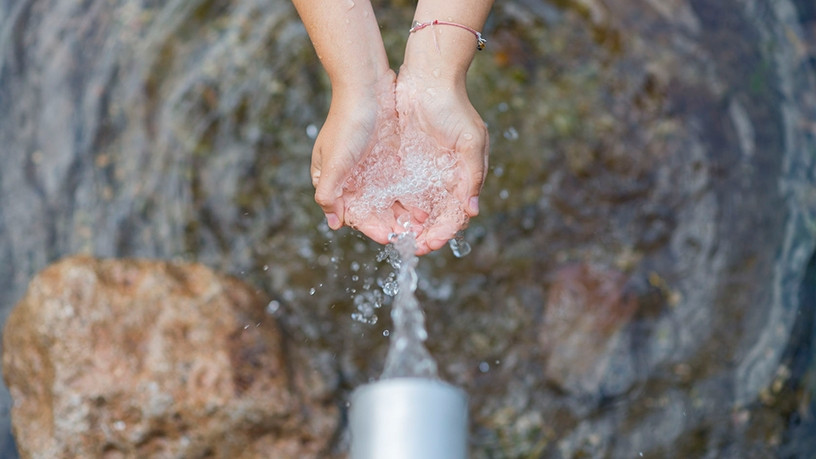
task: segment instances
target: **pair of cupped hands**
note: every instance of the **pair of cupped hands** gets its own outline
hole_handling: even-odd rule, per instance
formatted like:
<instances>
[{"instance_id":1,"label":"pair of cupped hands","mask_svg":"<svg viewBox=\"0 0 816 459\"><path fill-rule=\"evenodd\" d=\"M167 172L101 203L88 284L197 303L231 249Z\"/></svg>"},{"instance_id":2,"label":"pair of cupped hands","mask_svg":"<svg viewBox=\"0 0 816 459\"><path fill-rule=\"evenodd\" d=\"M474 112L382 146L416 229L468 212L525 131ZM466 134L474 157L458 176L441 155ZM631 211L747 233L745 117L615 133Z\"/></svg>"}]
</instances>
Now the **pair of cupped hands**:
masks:
<instances>
[{"instance_id":1,"label":"pair of cupped hands","mask_svg":"<svg viewBox=\"0 0 816 459\"><path fill-rule=\"evenodd\" d=\"M416 235L418 256L440 248L467 224L467 220L479 213L479 195L486 175L489 144L486 126L468 98L463 74L447 76L434 69L413 68L405 63L397 75L389 68L369 83L336 89L333 94L328 116L316 139L312 155L311 176L316 190L315 199L324 211L329 227L334 230L351 223L347 214L349 200L354 198L343 188L353 171L382 141L382 131L401 126L397 136L407 127L432 139L441 148L423 154L441 154L452 151L459 167L456 186L450 189L466 218L456 218L449 215L426 222L428 209L404 207L399 201L395 202L385 218L370 218L365 221L354 221L352 226L378 243L387 244L392 234L404 232L408 226ZM397 154L399 139L393 142L393 154Z\"/></svg>"}]
</instances>

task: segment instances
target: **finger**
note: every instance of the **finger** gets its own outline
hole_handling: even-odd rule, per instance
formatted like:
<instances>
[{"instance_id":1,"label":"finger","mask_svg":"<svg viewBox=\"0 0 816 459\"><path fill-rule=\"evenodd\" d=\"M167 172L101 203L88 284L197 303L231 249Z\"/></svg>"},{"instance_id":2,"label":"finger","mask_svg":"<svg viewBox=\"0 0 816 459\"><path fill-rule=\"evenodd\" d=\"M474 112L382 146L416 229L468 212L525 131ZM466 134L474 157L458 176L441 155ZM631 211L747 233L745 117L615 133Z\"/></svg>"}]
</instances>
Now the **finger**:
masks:
<instances>
[{"instance_id":1,"label":"finger","mask_svg":"<svg viewBox=\"0 0 816 459\"><path fill-rule=\"evenodd\" d=\"M355 228L371 239L380 244L385 245L390 243L389 236L392 232L390 226L378 221L369 220Z\"/></svg>"},{"instance_id":2,"label":"finger","mask_svg":"<svg viewBox=\"0 0 816 459\"><path fill-rule=\"evenodd\" d=\"M441 248L451 239L452 235L449 237L445 237L437 238L439 237L419 238L417 241L417 249L415 253L418 256L424 255L433 251L435 251Z\"/></svg>"},{"instance_id":3,"label":"finger","mask_svg":"<svg viewBox=\"0 0 816 459\"><path fill-rule=\"evenodd\" d=\"M456 232L460 230L460 227L452 222L447 222L449 223L436 226L429 229L422 239L424 243L429 249L431 251L437 250L442 247L451 239L455 236Z\"/></svg>"},{"instance_id":4,"label":"finger","mask_svg":"<svg viewBox=\"0 0 816 459\"><path fill-rule=\"evenodd\" d=\"M310 174L312 182L313 187L317 189L321 174L322 154L322 149L317 141L313 147L311 159L310 170Z\"/></svg>"},{"instance_id":5,"label":"finger","mask_svg":"<svg viewBox=\"0 0 816 459\"><path fill-rule=\"evenodd\" d=\"M432 251L436 249L432 249L424 242L419 242L418 240L417 244L417 248L415 252L416 257L417 256L421 256L431 252Z\"/></svg>"}]
</instances>

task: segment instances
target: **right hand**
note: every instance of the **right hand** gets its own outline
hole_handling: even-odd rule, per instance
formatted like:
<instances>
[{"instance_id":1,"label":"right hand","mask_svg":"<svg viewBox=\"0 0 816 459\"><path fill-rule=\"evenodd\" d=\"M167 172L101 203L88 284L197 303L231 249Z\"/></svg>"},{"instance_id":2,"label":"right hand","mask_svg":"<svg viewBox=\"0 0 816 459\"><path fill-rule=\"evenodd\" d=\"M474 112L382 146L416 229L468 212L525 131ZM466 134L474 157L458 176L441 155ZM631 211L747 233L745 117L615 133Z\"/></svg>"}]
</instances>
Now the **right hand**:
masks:
<instances>
[{"instance_id":1,"label":"right hand","mask_svg":"<svg viewBox=\"0 0 816 459\"><path fill-rule=\"evenodd\" d=\"M331 229L336 230L343 226L345 220L344 209L343 185L353 169L372 149L377 141L377 130L391 117L396 118L394 95L396 75L390 68L375 85L355 88L340 88L334 93L327 118L316 139L312 154L311 169L312 182L316 190L315 199L326 215L327 223ZM361 230L368 236L382 244L387 243L390 229L371 228Z\"/></svg>"}]
</instances>

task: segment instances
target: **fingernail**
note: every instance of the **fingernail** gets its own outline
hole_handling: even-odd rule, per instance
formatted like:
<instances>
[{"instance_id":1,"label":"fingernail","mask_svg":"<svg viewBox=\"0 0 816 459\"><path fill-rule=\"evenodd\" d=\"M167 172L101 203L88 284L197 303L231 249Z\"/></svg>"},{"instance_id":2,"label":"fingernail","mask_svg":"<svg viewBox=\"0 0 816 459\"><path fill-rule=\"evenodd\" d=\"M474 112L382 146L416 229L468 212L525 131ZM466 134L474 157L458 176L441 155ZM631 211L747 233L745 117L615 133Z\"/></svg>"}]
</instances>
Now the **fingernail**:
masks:
<instances>
[{"instance_id":1,"label":"fingernail","mask_svg":"<svg viewBox=\"0 0 816 459\"><path fill-rule=\"evenodd\" d=\"M470 213L474 215L478 214L479 210L479 200L478 196L473 196L475 197L471 197L469 201L469 205Z\"/></svg>"},{"instance_id":2,"label":"fingernail","mask_svg":"<svg viewBox=\"0 0 816 459\"><path fill-rule=\"evenodd\" d=\"M327 213L326 216L328 226L333 230L335 230L339 229L341 225L340 221L338 217L335 213Z\"/></svg>"}]
</instances>

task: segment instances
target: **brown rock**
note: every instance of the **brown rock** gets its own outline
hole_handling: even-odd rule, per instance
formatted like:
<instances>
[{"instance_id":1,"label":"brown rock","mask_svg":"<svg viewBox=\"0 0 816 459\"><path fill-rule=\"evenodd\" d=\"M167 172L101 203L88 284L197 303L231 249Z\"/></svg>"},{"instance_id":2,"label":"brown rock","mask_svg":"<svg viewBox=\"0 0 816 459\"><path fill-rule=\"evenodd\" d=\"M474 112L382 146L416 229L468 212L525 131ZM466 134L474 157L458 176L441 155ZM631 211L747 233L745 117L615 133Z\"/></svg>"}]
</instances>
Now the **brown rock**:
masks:
<instances>
[{"instance_id":1,"label":"brown rock","mask_svg":"<svg viewBox=\"0 0 816 459\"><path fill-rule=\"evenodd\" d=\"M586 264L574 264L563 267L556 273L554 282L550 290L540 340L543 347L549 352L545 372L547 379L563 390L575 393L596 394L607 371L623 327L629 323L635 311L637 304L634 298L625 294L624 289L626 278L623 274L612 269Z\"/></svg>"},{"instance_id":2,"label":"brown rock","mask_svg":"<svg viewBox=\"0 0 816 459\"><path fill-rule=\"evenodd\" d=\"M283 353L282 337L274 319L264 313L266 302L250 287L234 279L218 275L202 265L144 261L99 260L77 256L52 265L32 280L25 296L10 315L4 331L3 354L4 374L14 401L12 413L13 430L23 457L317 457L326 447L336 428L337 412L331 404L302 399L295 389L303 375L287 366Z\"/></svg>"}]
</instances>

